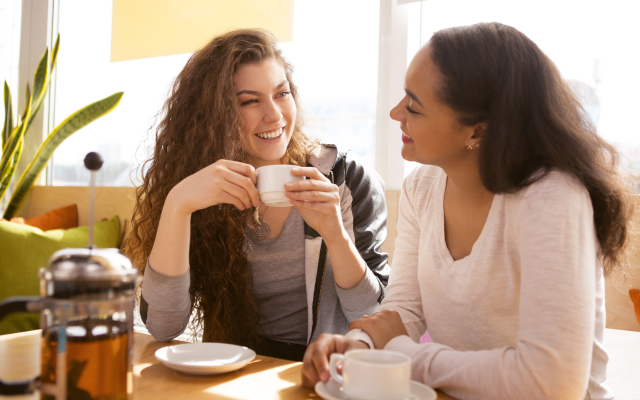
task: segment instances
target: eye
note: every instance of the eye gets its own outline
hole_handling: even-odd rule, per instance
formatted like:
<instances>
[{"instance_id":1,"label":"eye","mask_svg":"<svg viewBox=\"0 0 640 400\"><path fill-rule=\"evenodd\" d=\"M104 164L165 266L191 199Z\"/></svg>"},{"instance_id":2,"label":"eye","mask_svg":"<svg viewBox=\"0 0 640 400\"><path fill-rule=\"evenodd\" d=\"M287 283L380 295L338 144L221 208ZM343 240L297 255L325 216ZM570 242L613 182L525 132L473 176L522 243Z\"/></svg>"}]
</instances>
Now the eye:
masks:
<instances>
[{"instance_id":1,"label":"eye","mask_svg":"<svg viewBox=\"0 0 640 400\"><path fill-rule=\"evenodd\" d=\"M408 105L404 107L406 108L406 109L409 113L414 114L420 114L414 110Z\"/></svg>"},{"instance_id":2,"label":"eye","mask_svg":"<svg viewBox=\"0 0 640 400\"><path fill-rule=\"evenodd\" d=\"M241 106L249 105L250 104L259 102L256 100L258 99L251 99L246 101L245 101L241 103Z\"/></svg>"},{"instance_id":3,"label":"eye","mask_svg":"<svg viewBox=\"0 0 640 400\"><path fill-rule=\"evenodd\" d=\"M276 96L279 97L285 97L290 94L290 91L284 91L280 93Z\"/></svg>"}]
</instances>

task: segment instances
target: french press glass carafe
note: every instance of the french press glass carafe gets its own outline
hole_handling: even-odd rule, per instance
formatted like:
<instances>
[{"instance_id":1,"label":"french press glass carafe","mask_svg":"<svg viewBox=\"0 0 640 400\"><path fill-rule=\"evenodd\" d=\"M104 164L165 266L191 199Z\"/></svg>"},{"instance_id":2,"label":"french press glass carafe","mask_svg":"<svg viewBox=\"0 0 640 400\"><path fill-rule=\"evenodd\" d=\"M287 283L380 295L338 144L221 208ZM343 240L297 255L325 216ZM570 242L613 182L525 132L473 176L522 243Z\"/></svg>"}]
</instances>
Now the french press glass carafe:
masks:
<instances>
[{"instance_id":1,"label":"french press glass carafe","mask_svg":"<svg viewBox=\"0 0 640 400\"><path fill-rule=\"evenodd\" d=\"M0 304L0 318L12 312L23 311L40 312L41 342L41 376L35 381L8 384L0 382L0 394L19 394L32 392L38 386L43 400L131 399L133 392L132 356L133 314L136 288L140 281L139 273L132 265L129 259L114 249L92 249L92 237L90 233L90 248L66 249L56 252L38 274L40 282L40 297L26 298L10 298Z\"/></svg>"}]
</instances>

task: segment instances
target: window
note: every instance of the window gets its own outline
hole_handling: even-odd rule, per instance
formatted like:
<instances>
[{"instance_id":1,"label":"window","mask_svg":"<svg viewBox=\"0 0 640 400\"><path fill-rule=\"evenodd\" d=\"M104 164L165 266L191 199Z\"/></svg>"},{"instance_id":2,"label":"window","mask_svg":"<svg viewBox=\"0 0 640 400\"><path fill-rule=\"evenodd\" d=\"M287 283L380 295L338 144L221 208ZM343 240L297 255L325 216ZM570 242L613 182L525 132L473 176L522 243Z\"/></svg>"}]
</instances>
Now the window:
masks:
<instances>
[{"instance_id":1,"label":"window","mask_svg":"<svg viewBox=\"0 0 640 400\"><path fill-rule=\"evenodd\" d=\"M413 56L419 47L415 35L419 35L419 45L426 43L434 32L444 28L484 22L500 22L514 27L528 36L549 56L581 99L585 108L597 125L601 136L619 149L622 155L622 168L640 174L640 128L636 121L635 114L640 107L640 81L637 76L640 63L640 52L635 50L640 46L640 24L635 20L640 11L640 3L630 0L567 0L563 1L543 0L532 2L516 2L508 0L486 0L481 2L470 0L431 0L409 5L416 11L410 13L409 44L409 57Z\"/></svg>"},{"instance_id":2,"label":"window","mask_svg":"<svg viewBox=\"0 0 640 400\"><path fill-rule=\"evenodd\" d=\"M326 143L335 144L344 149L351 149L371 165L374 165L377 81L379 2L368 0L338 0L306 1L295 1L294 16L294 42L282 43L283 54L294 66L294 80L300 91L301 104L305 117L305 131Z\"/></svg>"},{"instance_id":3,"label":"window","mask_svg":"<svg viewBox=\"0 0 640 400\"><path fill-rule=\"evenodd\" d=\"M110 54L112 1L108 0L97 0L89 2L82 0L65 0L59 2L58 21L61 43L56 70L55 98L53 108L54 126L78 109L118 91L124 91L122 101L114 111L80 130L63 142L53 156L52 185L88 185L89 175L83 164L84 155L91 151L99 151L105 162L97 177L97 185L110 186L131 186L130 171L135 164L146 157L145 146L140 147L148 131L153 125L154 117L161 107L171 84L190 56L186 54L110 63Z\"/></svg>"},{"instance_id":4,"label":"window","mask_svg":"<svg viewBox=\"0 0 640 400\"><path fill-rule=\"evenodd\" d=\"M90 177L81 162L88 151L98 151L106 162L97 178L98 185L115 186L131 185L130 176L132 169L148 156L153 135L142 144L148 132L153 133L154 117L161 108L171 84L191 55L187 54L110 63L110 51L112 0L65 0L59 2L57 27L62 37L56 76L54 118L56 124L78 109L118 91L125 91L121 103L113 112L79 131L65 141L54 154L51 185L87 185ZM379 2L368 0L334 0L312 1L298 0L294 6L294 41L280 44L284 54L295 66L294 78L299 90L308 133L343 149L351 148L371 165L374 161L378 48L378 26Z\"/></svg>"}]
</instances>

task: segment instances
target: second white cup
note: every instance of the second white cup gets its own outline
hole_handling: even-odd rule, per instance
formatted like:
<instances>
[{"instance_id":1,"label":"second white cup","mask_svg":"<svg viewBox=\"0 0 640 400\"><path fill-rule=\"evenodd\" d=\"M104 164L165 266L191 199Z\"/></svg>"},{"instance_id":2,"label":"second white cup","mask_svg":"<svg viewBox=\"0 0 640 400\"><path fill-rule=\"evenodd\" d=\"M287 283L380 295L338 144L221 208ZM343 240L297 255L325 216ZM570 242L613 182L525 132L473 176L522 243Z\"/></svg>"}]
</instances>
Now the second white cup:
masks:
<instances>
[{"instance_id":1,"label":"second white cup","mask_svg":"<svg viewBox=\"0 0 640 400\"><path fill-rule=\"evenodd\" d=\"M261 202L270 207L291 207L292 205L288 198L286 197L284 185L289 182L301 180L305 180L305 177L294 176L291 172L292 169L298 167L293 165L274 165L270 166L266 166L256 169L257 183L257 189L259 193Z\"/></svg>"},{"instance_id":2,"label":"second white cup","mask_svg":"<svg viewBox=\"0 0 640 400\"><path fill-rule=\"evenodd\" d=\"M346 351L345 355L336 353L330 355L330 369L331 377L342 385L345 394L349 399L360 400L403 400L409 397L411 384L411 359L406 355L392 351L364 349ZM336 365L337 361L342 361L342 377L337 372Z\"/></svg>"}]
</instances>

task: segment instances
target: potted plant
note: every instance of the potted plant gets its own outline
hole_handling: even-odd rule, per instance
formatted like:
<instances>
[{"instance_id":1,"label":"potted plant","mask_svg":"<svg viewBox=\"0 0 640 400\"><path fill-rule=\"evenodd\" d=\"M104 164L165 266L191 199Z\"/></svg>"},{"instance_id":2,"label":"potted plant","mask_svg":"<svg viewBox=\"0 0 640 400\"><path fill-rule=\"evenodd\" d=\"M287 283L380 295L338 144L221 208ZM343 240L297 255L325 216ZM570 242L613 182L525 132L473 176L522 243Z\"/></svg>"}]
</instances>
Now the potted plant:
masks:
<instances>
[{"instance_id":1,"label":"potted plant","mask_svg":"<svg viewBox=\"0 0 640 400\"><path fill-rule=\"evenodd\" d=\"M33 91L27 84L25 110L14 125L11 93L8 85L5 80L4 92L5 119L1 134L2 156L0 160L0 202L7 192L23 150L24 137L34 119L41 108L50 82L51 74L56 63L60 42L59 34L50 55L48 47L45 51L34 74ZM23 204L38 177L45 167L57 147L68 137L85 126L115 109L123 96L123 92L119 92L89 105L73 113L52 130L40 146L36 154L18 181L2 217L8 220L15 216Z\"/></svg>"}]
</instances>

